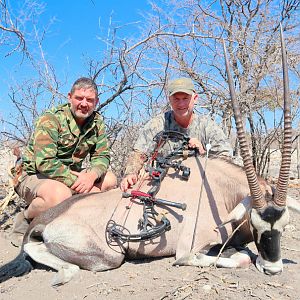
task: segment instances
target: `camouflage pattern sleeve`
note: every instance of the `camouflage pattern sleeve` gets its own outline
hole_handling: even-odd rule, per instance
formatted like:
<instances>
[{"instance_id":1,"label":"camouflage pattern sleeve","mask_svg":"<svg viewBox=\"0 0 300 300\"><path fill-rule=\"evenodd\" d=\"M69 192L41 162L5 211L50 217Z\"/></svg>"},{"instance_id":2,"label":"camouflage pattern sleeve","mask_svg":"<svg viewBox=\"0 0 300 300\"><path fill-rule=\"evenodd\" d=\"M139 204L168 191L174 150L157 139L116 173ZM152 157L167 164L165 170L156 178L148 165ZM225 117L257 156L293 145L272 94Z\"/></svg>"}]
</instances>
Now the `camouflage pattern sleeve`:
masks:
<instances>
[{"instance_id":1,"label":"camouflage pattern sleeve","mask_svg":"<svg viewBox=\"0 0 300 300\"><path fill-rule=\"evenodd\" d=\"M107 136L105 132L105 126L103 121L101 119L101 122L99 122L98 129L98 136L97 141L93 148L91 149L90 154L90 158L91 166L90 170L92 170L96 172L99 178L106 172L110 162L110 152L109 150Z\"/></svg>"},{"instance_id":2,"label":"camouflage pattern sleeve","mask_svg":"<svg viewBox=\"0 0 300 300\"><path fill-rule=\"evenodd\" d=\"M153 140L153 139L156 135L157 134L163 130L164 130L164 115L162 114L152 119L145 124L145 126L140 129L139 135L137 140L134 145L134 150L136 150L147 155L149 157L150 155L153 151L156 145L156 144Z\"/></svg>"},{"instance_id":3,"label":"camouflage pattern sleeve","mask_svg":"<svg viewBox=\"0 0 300 300\"><path fill-rule=\"evenodd\" d=\"M125 170L125 175L132 174L138 174L142 168L144 164L150 156L155 148L156 144L153 140L156 134L163 130L164 126L164 120L162 114L152 119L145 124L139 131L138 137L133 147L133 151L129 155L126 165Z\"/></svg>"},{"instance_id":4,"label":"camouflage pattern sleeve","mask_svg":"<svg viewBox=\"0 0 300 300\"><path fill-rule=\"evenodd\" d=\"M206 138L205 137L206 143L211 143L211 149L209 154L221 156L225 156L230 157L232 156L233 150L231 146L229 141L224 132L213 120L209 119L206 120L205 132Z\"/></svg>"},{"instance_id":5,"label":"camouflage pattern sleeve","mask_svg":"<svg viewBox=\"0 0 300 300\"><path fill-rule=\"evenodd\" d=\"M59 160L56 155L57 153L57 143L59 135L59 124L57 119L53 115L49 114L45 114L39 118L36 124L36 128L32 140L34 157L33 157L38 171L51 179L54 179L63 183L70 187L76 180L78 177L70 173L70 169Z\"/></svg>"}]
</instances>

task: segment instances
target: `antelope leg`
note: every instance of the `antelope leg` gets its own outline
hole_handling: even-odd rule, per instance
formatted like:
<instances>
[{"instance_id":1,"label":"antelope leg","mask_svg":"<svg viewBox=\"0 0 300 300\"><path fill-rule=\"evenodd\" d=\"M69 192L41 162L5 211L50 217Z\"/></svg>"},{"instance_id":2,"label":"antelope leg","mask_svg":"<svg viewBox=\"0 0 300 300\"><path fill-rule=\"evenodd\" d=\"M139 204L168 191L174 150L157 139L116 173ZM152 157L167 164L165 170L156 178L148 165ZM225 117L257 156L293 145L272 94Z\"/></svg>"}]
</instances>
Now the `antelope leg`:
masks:
<instances>
[{"instance_id":1,"label":"antelope leg","mask_svg":"<svg viewBox=\"0 0 300 300\"><path fill-rule=\"evenodd\" d=\"M251 263L251 259L247 251L241 251L232 255L228 258L214 256L210 256L202 253L192 254L187 255L180 258L173 263L173 265L184 266L195 266L206 267L213 266L225 268L248 268Z\"/></svg>"},{"instance_id":2,"label":"antelope leg","mask_svg":"<svg viewBox=\"0 0 300 300\"><path fill-rule=\"evenodd\" d=\"M43 242L30 242L24 245L24 251L35 261L50 267L58 271L55 275L51 283L53 286L57 285L61 285L71 280L74 276L79 270L79 266L66 262L50 253Z\"/></svg>"}]
</instances>

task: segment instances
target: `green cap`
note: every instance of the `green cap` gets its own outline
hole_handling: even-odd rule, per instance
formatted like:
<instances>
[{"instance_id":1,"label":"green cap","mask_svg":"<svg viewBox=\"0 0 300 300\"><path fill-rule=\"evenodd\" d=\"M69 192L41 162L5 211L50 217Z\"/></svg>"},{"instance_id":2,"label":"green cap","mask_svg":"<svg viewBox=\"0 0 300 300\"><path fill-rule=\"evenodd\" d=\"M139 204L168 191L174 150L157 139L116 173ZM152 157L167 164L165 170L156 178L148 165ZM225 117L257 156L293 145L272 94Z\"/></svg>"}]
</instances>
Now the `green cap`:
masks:
<instances>
[{"instance_id":1,"label":"green cap","mask_svg":"<svg viewBox=\"0 0 300 300\"><path fill-rule=\"evenodd\" d=\"M191 79L189 78L180 78L170 81L167 88L169 93L169 96L171 96L178 92L182 92L191 95L195 92L195 88L193 83Z\"/></svg>"}]
</instances>

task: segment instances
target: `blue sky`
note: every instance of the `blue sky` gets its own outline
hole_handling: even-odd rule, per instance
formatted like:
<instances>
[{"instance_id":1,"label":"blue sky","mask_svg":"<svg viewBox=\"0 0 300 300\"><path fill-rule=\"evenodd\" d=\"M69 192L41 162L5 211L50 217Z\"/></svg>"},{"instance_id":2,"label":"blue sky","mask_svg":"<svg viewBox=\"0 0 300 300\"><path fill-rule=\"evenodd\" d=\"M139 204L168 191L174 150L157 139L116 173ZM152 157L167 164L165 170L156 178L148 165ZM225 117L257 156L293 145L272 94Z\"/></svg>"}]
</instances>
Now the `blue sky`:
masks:
<instances>
[{"instance_id":1,"label":"blue sky","mask_svg":"<svg viewBox=\"0 0 300 300\"><path fill-rule=\"evenodd\" d=\"M127 1L113 0L108 1L100 0L82 0L78 1L64 0L56 1L44 1L45 6L42 13L37 21L39 33L46 27L47 31L43 44L44 53L48 62L53 65L59 77L66 77L65 93L67 93L69 88L78 77L86 75L86 71L85 60L87 56L95 58L101 57L101 53L105 44L100 41L99 37L105 38L107 35L110 16L112 16L113 25L123 25L129 23L142 21L142 13L150 9L150 6L146 0L125 0ZM8 88L14 81L20 82L30 76L31 68L26 60L22 61L22 55L15 53L8 57L4 57L8 50L4 47L0 47L1 66L0 71L1 80L0 91L0 117L8 107ZM14 0L7 0L14 12L18 11L20 7L25 2ZM128 25L123 30L124 35L129 36L136 34L136 30L133 30L133 26ZM27 32L32 30L29 22L26 27ZM34 53L38 53L38 49L30 49ZM122 34L121 30L118 34Z\"/></svg>"},{"instance_id":2,"label":"blue sky","mask_svg":"<svg viewBox=\"0 0 300 300\"><path fill-rule=\"evenodd\" d=\"M47 49L47 53L50 60L69 68L69 74L74 77L70 80L76 79L85 69L83 68L84 56L100 57L102 48L105 44L99 40L99 37L106 37L107 33L110 15L112 14L112 19L114 23L119 25L131 22L141 21L140 11L147 8L146 1L136 0L123 1L117 0L104 1L90 0L82 0L80 1L48 1L46 9L45 18L49 19L54 16L57 20L53 26L51 34L48 38L49 41ZM127 28L130 30L130 26Z\"/></svg>"},{"instance_id":3,"label":"blue sky","mask_svg":"<svg viewBox=\"0 0 300 300\"><path fill-rule=\"evenodd\" d=\"M72 84L78 77L87 75L86 58L91 57L97 59L101 59L103 49L105 45L98 37L105 38L107 34L110 16L112 16L113 26L122 25L130 23L135 23L122 28L118 33L118 35L129 37L138 35L136 24L138 22L143 22L143 15L152 9L147 0L81 0L77 1L67 0L44 0L44 8L36 22L37 24L37 30L41 33L46 27L47 30L43 44L44 53L48 62L54 67L59 79L67 79L61 91L66 94ZM26 60L22 60L22 55L15 53L8 57L4 57L8 50L2 45L0 45L0 57L1 61L0 74L1 78L0 93L0 118L10 110L10 104L8 96L9 87L21 82L37 74L33 73L32 68ZM18 0L5 0L9 2L13 12L17 12L26 0L22 1ZM38 49L29 44L31 53L38 53ZM29 22L25 28L27 32L33 30ZM35 0L41 3L43 0Z\"/></svg>"}]
</instances>

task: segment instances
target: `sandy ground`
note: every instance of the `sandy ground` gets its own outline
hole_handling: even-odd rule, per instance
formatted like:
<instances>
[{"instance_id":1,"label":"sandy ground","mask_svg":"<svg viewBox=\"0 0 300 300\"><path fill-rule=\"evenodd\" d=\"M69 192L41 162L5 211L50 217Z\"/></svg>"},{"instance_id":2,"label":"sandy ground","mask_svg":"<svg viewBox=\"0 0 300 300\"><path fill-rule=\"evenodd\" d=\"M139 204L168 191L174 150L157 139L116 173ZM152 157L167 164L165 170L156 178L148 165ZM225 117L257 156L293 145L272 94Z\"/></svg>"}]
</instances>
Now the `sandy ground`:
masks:
<instances>
[{"instance_id":1,"label":"sandy ground","mask_svg":"<svg viewBox=\"0 0 300 300\"><path fill-rule=\"evenodd\" d=\"M299 216L291 211L291 221L284 233L282 244L282 255L284 263L284 273L272 277L260 274L253 264L249 269L239 269L235 270L225 269L187 267L172 267L173 257L152 260L132 261L126 261L119 269L98 273L81 270L77 276L70 282L60 287L51 287L51 280L55 271L41 267L20 278L14 278L0 284L0 299L10 300L53 299L173 299L271 299L299 299L300 289L300 253ZM7 230L0 231L0 266L15 257L20 250L12 246L4 236ZM299 202L300 199L300 189L294 188L289 191ZM253 245L249 246L255 250Z\"/></svg>"}]
</instances>

